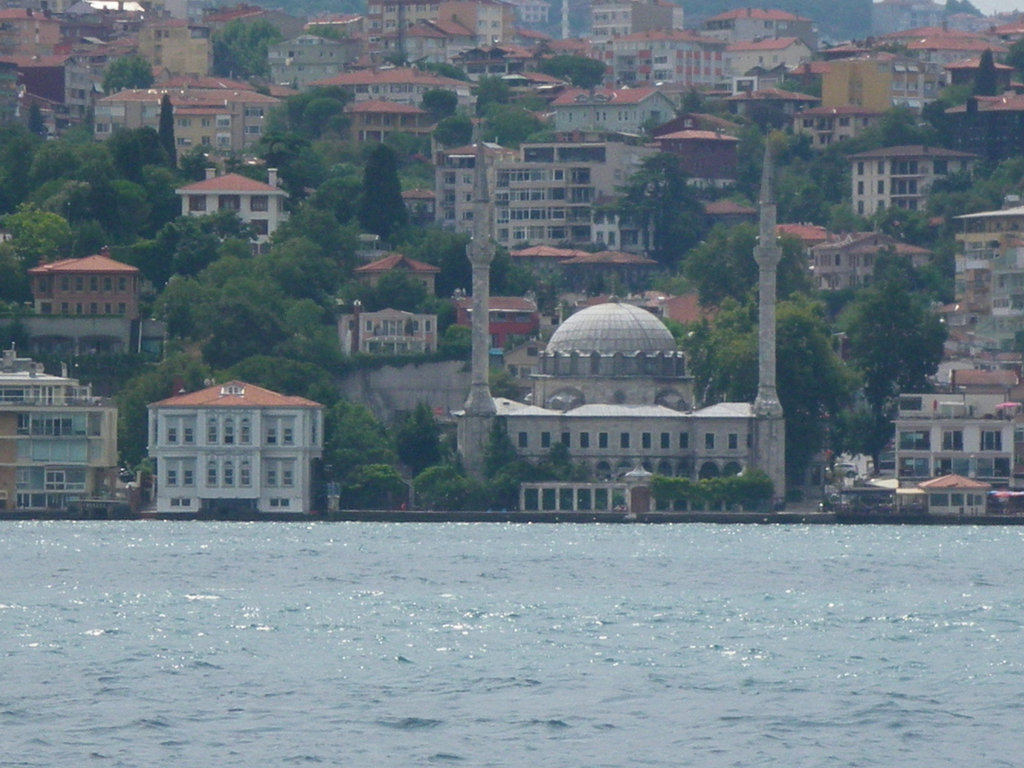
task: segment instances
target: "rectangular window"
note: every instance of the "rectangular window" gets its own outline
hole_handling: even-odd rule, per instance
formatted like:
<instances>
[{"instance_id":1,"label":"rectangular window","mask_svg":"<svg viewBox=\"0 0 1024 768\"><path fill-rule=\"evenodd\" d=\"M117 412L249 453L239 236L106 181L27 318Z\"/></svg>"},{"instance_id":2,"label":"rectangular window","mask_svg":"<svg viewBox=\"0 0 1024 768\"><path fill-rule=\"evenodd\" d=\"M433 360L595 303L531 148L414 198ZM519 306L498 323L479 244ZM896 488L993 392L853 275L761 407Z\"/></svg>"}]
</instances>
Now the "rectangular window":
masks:
<instances>
[{"instance_id":1,"label":"rectangular window","mask_svg":"<svg viewBox=\"0 0 1024 768\"><path fill-rule=\"evenodd\" d=\"M981 430L981 450L988 451L1002 451L1002 433L998 430Z\"/></svg>"},{"instance_id":2,"label":"rectangular window","mask_svg":"<svg viewBox=\"0 0 1024 768\"><path fill-rule=\"evenodd\" d=\"M267 482L267 486L272 487L277 486L277 472L276 468L272 467L268 467L266 471Z\"/></svg>"},{"instance_id":3,"label":"rectangular window","mask_svg":"<svg viewBox=\"0 0 1024 768\"><path fill-rule=\"evenodd\" d=\"M518 432L518 448L528 448L528 432Z\"/></svg>"},{"instance_id":4,"label":"rectangular window","mask_svg":"<svg viewBox=\"0 0 1024 768\"><path fill-rule=\"evenodd\" d=\"M630 433L624 432L620 434L620 448L630 448Z\"/></svg>"},{"instance_id":5,"label":"rectangular window","mask_svg":"<svg viewBox=\"0 0 1024 768\"><path fill-rule=\"evenodd\" d=\"M176 427L168 426L167 429L167 442L170 444L176 444L178 439L177 436L177 431Z\"/></svg>"},{"instance_id":6,"label":"rectangular window","mask_svg":"<svg viewBox=\"0 0 1024 768\"><path fill-rule=\"evenodd\" d=\"M715 435L712 433L705 433L705 448L712 451L715 447Z\"/></svg>"},{"instance_id":7,"label":"rectangular window","mask_svg":"<svg viewBox=\"0 0 1024 768\"><path fill-rule=\"evenodd\" d=\"M730 450L734 450L738 449L738 434L734 433L730 433L728 436L728 447Z\"/></svg>"},{"instance_id":8,"label":"rectangular window","mask_svg":"<svg viewBox=\"0 0 1024 768\"><path fill-rule=\"evenodd\" d=\"M166 482L169 487L176 486L177 484L177 471L174 469L168 468L166 474Z\"/></svg>"},{"instance_id":9,"label":"rectangular window","mask_svg":"<svg viewBox=\"0 0 1024 768\"><path fill-rule=\"evenodd\" d=\"M232 462L225 462L223 474L224 480L224 485L229 486L234 486L234 470Z\"/></svg>"},{"instance_id":10,"label":"rectangular window","mask_svg":"<svg viewBox=\"0 0 1024 768\"><path fill-rule=\"evenodd\" d=\"M215 444L218 440L218 425L216 419L211 417L207 422L207 444Z\"/></svg>"},{"instance_id":11,"label":"rectangular window","mask_svg":"<svg viewBox=\"0 0 1024 768\"><path fill-rule=\"evenodd\" d=\"M943 450L952 450L963 451L963 434L962 430L943 430L942 446Z\"/></svg>"},{"instance_id":12,"label":"rectangular window","mask_svg":"<svg viewBox=\"0 0 1024 768\"><path fill-rule=\"evenodd\" d=\"M643 449L650 449L652 446L652 434L647 432L643 432L641 436L641 443Z\"/></svg>"},{"instance_id":13,"label":"rectangular window","mask_svg":"<svg viewBox=\"0 0 1024 768\"><path fill-rule=\"evenodd\" d=\"M190 487L194 485L194 474L193 470L189 469L183 469L183 486Z\"/></svg>"},{"instance_id":14,"label":"rectangular window","mask_svg":"<svg viewBox=\"0 0 1024 768\"><path fill-rule=\"evenodd\" d=\"M183 427L183 443L188 444L194 444L194 431L192 427Z\"/></svg>"},{"instance_id":15,"label":"rectangular window","mask_svg":"<svg viewBox=\"0 0 1024 768\"><path fill-rule=\"evenodd\" d=\"M294 431L292 427L284 427L282 431L282 443L285 445L292 445L294 442Z\"/></svg>"},{"instance_id":16,"label":"rectangular window","mask_svg":"<svg viewBox=\"0 0 1024 768\"><path fill-rule=\"evenodd\" d=\"M268 425L266 433L266 443L272 445L277 443L277 430L276 426Z\"/></svg>"},{"instance_id":17,"label":"rectangular window","mask_svg":"<svg viewBox=\"0 0 1024 768\"><path fill-rule=\"evenodd\" d=\"M579 444L580 448L590 448L590 436L588 432L581 432L579 436Z\"/></svg>"},{"instance_id":18,"label":"rectangular window","mask_svg":"<svg viewBox=\"0 0 1024 768\"><path fill-rule=\"evenodd\" d=\"M282 485L285 487L293 487L294 483L294 471L290 468L284 468L282 471Z\"/></svg>"},{"instance_id":19,"label":"rectangular window","mask_svg":"<svg viewBox=\"0 0 1024 768\"><path fill-rule=\"evenodd\" d=\"M209 462L207 469L207 486L216 486L218 474L217 466L215 462Z\"/></svg>"},{"instance_id":20,"label":"rectangular window","mask_svg":"<svg viewBox=\"0 0 1024 768\"><path fill-rule=\"evenodd\" d=\"M683 432L679 434L679 448L685 450L689 448L689 437L688 433Z\"/></svg>"},{"instance_id":21,"label":"rectangular window","mask_svg":"<svg viewBox=\"0 0 1024 768\"><path fill-rule=\"evenodd\" d=\"M600 432L598 436L598 447L603 449L608 448L609 438L608 433L604 432Z\"/></svg>"},{"instance_id":22,"label":"rectangular window","mask_svg":"<svg viewBox=\"0 0 1024 768\"><path fill-rule=\"evenodd\" d=\"M253 195L250 199L250 210L264 212L269 210L269 204L268 206L269 197L266 195Z\"/></svg>"},{"instance_id":23,"label":"rectangular window","mask_svg":"<svg viewBox=\"0 0 1024 768\"><path fill-rule=\"evenodd\" d=\"M660 435L660 449L670 449L670 433L662 432Z\"/></svg>"},{"instance_id":24,"label":"rectangular window","mask_svg":"<svg viewBox=\"0 0 1024 768\"><path fill-rule=\"evenodd\" d=\"M898 447L902 450L930 450L930 433L926 430L908 430L899 432Z\"/></svg>"},{"instance_id":25,"label":"rectangular window","mask_svg":"<svg viewBox=\"0 0 1024 768\"><path fill-rule=\"evenodd\" d=\"M550 447L551 441L551 437L550 432L541 432L541 447L546 448Z\"/></svg>"},{"instance_id":26,"label":"rectangular window","mask_svg":"<svg viewBox=\"0 0 1024 768\"><path fill-rule=\"evenodd\" d=\"M234 428L234 423L233 419L229 418L225 420L224 429L224 444L234 444L235 431Z\"/></svg>"},{"instance_id":27,"label":"rectangular window","mask_svg":"<svg viewBox=\"0 0 1024 768\"><path fill-rule=\"evenodd\" d=\"M244 487L250 486L251 482L251 468L249 462L242 462L240 469L240 484Z\"/></svg>"}]
</instances>

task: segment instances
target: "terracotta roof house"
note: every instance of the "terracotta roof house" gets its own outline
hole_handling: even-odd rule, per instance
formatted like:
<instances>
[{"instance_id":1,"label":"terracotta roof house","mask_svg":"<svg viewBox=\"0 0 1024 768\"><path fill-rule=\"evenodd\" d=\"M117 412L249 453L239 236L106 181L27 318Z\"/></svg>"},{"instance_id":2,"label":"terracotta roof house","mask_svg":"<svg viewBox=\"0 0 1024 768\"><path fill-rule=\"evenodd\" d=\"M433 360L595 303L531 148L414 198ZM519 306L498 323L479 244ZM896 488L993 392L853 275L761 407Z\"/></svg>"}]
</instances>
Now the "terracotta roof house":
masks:
<instances>
[{"instance_id":1,"label":"terracotta roof house","mask_svg":"<svg viewBox=\"0 0 1024 768\"><path fill-rule=\"evenodd\" d=\"M313 462L322 456L323 434L323 405L305 398L285 395L237 380L148 404L150 429L148 451L157 464L156 511L161 514L195 515L200 514L259 518L263 514L308 513L313 511Z\"/></svg>"},{"instance_id":2,"label":"terracotta roof house","mask_svg":"<svg viewBox=\"0 0 1024 768\"><path fill-rule=\"evenodd\" d=\"M338 86L351 89L357 102L371 100L396 102L418 106L422 101L423 94L427 91L438 89L452 91L457 95L459 106L470 107L476 101L471 92L470 83L411 68L393 67L342 73L336 76L312 82L311 86Z\"/></svg>"},{"instance_id":3,"label":"terracotta roof house","mask_svg":"<svg viewBox=\"0 0 1024 768\"><path fill-rule=\"evenodd\" d=\"M931 515L951 517L977 516L984 515L987 510L986 500L988 491L992 488L991 484L975 480L956 474L948 474L916 484L918 488L927 495L927 510Z\"/></svg>"},{"instance_id":4,"label":"terracotta roof house","mask_svg":"<svg viewBox=\"0 0 1024 768\"><path fill-rule=\"evenodd\" d=\"M404 133L416 136L428 136L432 133L434 122L429 113L414 105L387 101L367 100L348 104L343 111L350 117L350 140L357 143L371 142L380 144L394 133Z\"/></svg>"},{"instance_id":5,"label":"terracotta roof house","mask_svg":"<svg viewBox=\"0 0 1024 768\"><path fill-rule=\"evenodd\" d=\"M891 254L904 258L915 268L925 266L930 260L932 252L927 249L911 245L879 232L860 232L817 245L810 249L811 266L815 287L821 290L837 290L864 286L871 282L878 257Z\"/></svg>"},{"instance_id":6,"label":"terracotta roof house","mask_svg":"<svg viewBox=\"0 0 1024 768\"><path fill-rule=\"evenodd\" d=\"M812 149L825 149L828 145L853 138L879 123L884 113L879 111L854 105L831 107L811 107L795 113L792 117L792 127L794 135L806 135L810 138Z\"/></svg>"},{"instance_id":7,"label":"terracotta roof house","mask_svg":"<svg viewBox=\"0 0 1024 768\"><path fill-rule=\"evenodd\" d=\"M491 338L491 347L502 348L514 337L534 337L539 331L540 317L536 303L528 298L491 296L489 302L489 327ZM463 296L455 299L456 311L456 325L471 327L473 297Z\"/></svg>"},{"instance_id":8,"label":"terracotta roof house","mask_svg":"<svg viewBox=\"0 0 1024 768\"><path fill-rule=\"evenodd\" d=\"M689 183L704 187L719 187L735 183L737 175L737 148L740 140L728 134L718 131L688 129L659 135L656 140L662 152L667 152L680 157L682 168L690 175Z\"/></svg>"},{"instance_id":9,"label":"terracotta roof house","mask_svg":"<svg viewBox=\"0 0 1024 768\"><path fill-rule=\"evenodd\" d=\"M743 205L727 199L710 201L703 204L705 214L714 225L719 223L729 226L744 222L752 223L756 220L758 212L756 208Z\"/></svg>"},{"instance_id":10,"label":"terracotta roof house","mask_svg":"<svg viewBox=\"0 0 1024 768\"><path fill-rule=\"evenodd\" d=\"M252 226L255 232L255 242L259 248L265 246L280 223L289 217L284 205L288 194L278 186L277 169L268 169L269 183L265 183L234 173L216 176L215 169L207 169L207 179L176 189L176 193L181 197L182 215L199 216L221 211L234 211L242 221Z\"/></svg>"},{"instance_id":11,"label":"terracotta roof house","mask_svg":"<svg viewBox=\"0 0 1024 768\"><path fill-rule=\"evenodd\" d=\"M356 277L372 286L376 286L382 276L395 272L405 273L410 277L419 281L424 285L430 295L435 293L435 277L441 270L433 265L411 259L400 253L394 252L383 258L361 266L354 270Z\"/></svg>"},{"instance_id":12,"label":"terracotta roof house","mask_svg":"<svg viewBox=\"0 0 1024 768\"><path fill-rule=\"evenodd\" d=\"M662 123L674 114L675 105L665 94L654 88L599 89L592 92L580 89L566 89L550 104L555 116L555 129L559 131L586 130L592 129L616 132L639 133L645 125Z\"/></svg>"}]
</instances>

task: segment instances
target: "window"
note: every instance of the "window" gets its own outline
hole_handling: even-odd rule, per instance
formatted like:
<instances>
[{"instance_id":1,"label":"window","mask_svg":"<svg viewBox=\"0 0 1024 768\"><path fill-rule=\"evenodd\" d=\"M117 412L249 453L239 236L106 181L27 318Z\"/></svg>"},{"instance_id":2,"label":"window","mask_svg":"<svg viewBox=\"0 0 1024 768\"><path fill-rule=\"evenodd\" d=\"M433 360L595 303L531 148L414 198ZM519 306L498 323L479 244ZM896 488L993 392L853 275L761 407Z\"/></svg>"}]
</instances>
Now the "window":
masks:
<instances>
[{"instance_id":1,"label":"window","mask_svg":"<svg viewBox=\"0 0 1024 768\"><path fill-rule=\"evenodd\" d=\"M738 447L738 433L729 433L728 436L728 448L731 450L736 450Z\"/></svg>"},{"instance_id":2,"label":"window","mask_svg":"<svg viewBox=\"0 0 1024 768\"><path fill-rule=\"evenodd\" d=\"M712 433L705 433L705 448L709 450L713 450L715 446L715 435Z\"/></svg>"},{"instance_id":3,"label":"window","mask_svg":"<svg viewBox=\"0 0 1024 768\"><path fill-rule=\"evenodd\" d=\"M603 449L608 447L608 433L604 432L600 432L598 435L598 447Z\"/></svg>"},{"instance_id":4,"label":"window","mask_svg":"<svg viewBox=\"0 0 1024 768\"><path fill-rule=\"evenodd\" d=\"M190 195L188 199L189 212L201 212L207 210L206 199L205 195Z\"/></svg>"},{"instance_id":5,"label":"window","mask_svg":"<svg viewBox=\"0 0 1024 768\"><path fill-rule=\"evenodd\" d=\"M194 473L192 469L184 469L182 475L183 473L183 486L190 487L194 485Z\"/></svg>"},{"instance_id":6,"label":"window","mask_svg":"<svg viewBox=\"0 0 1024 768\"><path fill-rule=\"evenodd\" d=\"M620 434L620 448L630 448L630 433L624 432Z\"/></svg>"},{"instance_id":7,"label":"window","mask_svg":"<svg viewBox=\"0 0 1024 768\"><path fill-rule=\"evenodd\" d=\"M241 419L240 428L240 442L243 444L249 444L251 439L250 428L250 419L247 417Z\"/></svg>"},{"instance_id":8,"label":"window","mask_svg":"<svg viewBox=\"0 0 1024 768\"><path fill-rule=\"evenodd\" d=\"M210 417L207 422L207 443L214 444L218 442L218 425L217 421L214 417Z\"/></svg>"},{"instance_id":9,"label":"window","mask_svg":"<svg viewBox=\"0 0 1024 768\"><path fill-rule=\"evenodd\" d=\"M213 486L217 485L218 472L217 465L214 461L208 462L207 471L207 486Z\"/></svg>"},{"instance_id":10,"label":"window","mask_svg":"<svg viewBox=\"0 0 1024 768\"><path fill-rule=\"evenodd\" d=\"M294 431L292 427L284 427L282 431L282 443L285 445L292 445L294 442Z\"/></svg>"},{"instance_id":11,"label":"window","mask_svg":"<svg viewBox=\"0 0 1024 768\"><path fill-rule=\"evenodd\" d=\"M528 432L519 432L518 435L518 444L517 442L519 448L528 448Z\"/></svg>"},{"instance_id":12,"label":"window","mask_svg":"<svg viewBox=\"0 0 1024 768\"><path fill-rule=\"evenodd\" d=\"M670 449L670 433L662 432L660 435L660 449Z\"/></svg>"},{"instance_id":13,"label":"window","mask_svg":"<svg viewBox=\"0 0 1024 768\"><path fill-rule=\"evenodd\" d=\"M167 426L167 442L170 444L176 444L178 440L177 428L172 426Z\"/></svg>"},{"instance_id":14,"label":"window","mask_svg":"<svg viewBox=\"0 0 1024 768\"><path fill-rule=\"evenodd\" d=\"M545 431L541 433L541 447L546 448L550 447L551 441L551 436L550 432Z\"/></svg>"},{"instance_id":15,"label":"window","mask_svg":"<svg viewBox=\"0 0 1024 768\"><path fill-rule=\"evenodd\" d=\"M590 436L588 432L581 432L579 436L579 448L590 448Z\"/></svg>"},{"instance_id":16,"label":"window","mask_svg":"<svg viewBox=\"0 0 1024 768\"><path fill-rule=\"evenodd\" d=\"M282 471L282 485L285 487L293 487L294 483L294 470L290 468L284 468Z\"/></svg>"},{"instance_id":17,"label":"window","mask_svg":"<svg viewBox=\"0 0 1024 768\"><path fill-rule=\"evenodd\" d=\"M899 436L898 445L901 450L930 450L930 433L925 430L912 430L910 431L900 431Z\"/></svg>"},{"instance_id":18,"label":"window","mask_svg":"<svg viewBox=\"0 0 1024 768\"><path fill-rule=\"evenodd\" d=\"M233 444L235 436L234 420L230 418L225 420L224 429L224 444Z\"/></svg>"},{"instance_id":19,"label":"window","mask_svg":"<svg viewBox=\"0 0 1024 768\"><path fill-rule=\"evenodd\" d=\"M268 466L266 472L266 486L273 487L277 485L277 472L276 467Z\"/></svg>"},{"instance_id":20,"label":"window","mask_svg":"<svg viewBox=\"0 0 1024 768\"><path fill-rule=\"evenodd\" d=\"M981 430L981 450L988 451L1002 451L1002 433L998 430Z\"/></svg>"},{"instance_id":21,"label":"window","mask_svg":"<svg viewBox=\"0 0 1024 768\"><path fill-rule=\"evenodd\" d=\"M253 195L250 200L250 211L268 211L269 207L268 202L269 199L267 195Z\"/></svg>"},{"instance_id":22,"label":"window","mask_svg":"<svg viewBox=\"0 0 1024 768\"><path fill-rule=\"evenodd\" d=\"M194 431L192 427L183 427L183 443L188 444L194 444Z\"/></svg>"},{"instance_id":23,"label":"window","mask_svg":"<svg viewBox=\"0 0 1024 768\"><path fill-rule=\"evenodd\" d=\"M684 432L679 434L679 448L684 450L689 448L689 434Z\"/></svg>"},{"instance_id":24,"label":"window","mask_svg":"<svg viewBox=\"0 0 1024 768\"><path fill-rule=\"evenodd\" d=\"M570 445L570 432L561 432L561 442L564 446L569 447Z\"/></svg>"},{"instance_id":25,"label":"window","mask_svg":"<svg viewBox=\"0 0 1024 768\"><path fill-rule=\"evenodd\" d=\"M230 460L225 462L223 472L224 485L229 486L234 486L234 471L233 464Z\"/></svg>"},{"instance_id":26,"label":"window","mask_svg":"<svg viewBox=\"0 0 1024 768\"><path fill-rule=\"evenodd\" d=\"M643 432L641 436L641 440L642 448L646 449L650 449L652 446L652 434L647 432Z\"/></svg>"},{"instance_id":27,"label":"window","mask_svg":"<svg viewBox=\"0 0 1024 768\"><path fill-rule=\"evenodd\" d=\"M942 440L942 450L954 450L963 451L963 434L962 430L944 430Z\"/></svg>"},{"instance_id":28,"label":"window","mask_svg":"<svg viewBox=\"0 0 1024 768\"><path fill-rule=\"evenodd\" d=\"M171 487L177 485L177 470L172 468L168 468L166 474L166 482L167 486Z\"/></svg>"},{"instance_id":29,"label":"window","mask_svg":"<svg viewBox=\"0 0 1024 768\"><path fill-rule=\"evenodd\" d=\"M251 483L251 467L248 461L243 461L240 466L240 484L244 487L248 487Z\"/></svg>"},{"instance_id":30,"label":"window","mask_svg":"<svg viewBox=\"0 0 1024 768\"><path fill-rule=\"evenodd\" d=\"M276 426L268 425L266 432L266 443L272 445L277 443L277 430Z\"/></svg>"}]
</instances>

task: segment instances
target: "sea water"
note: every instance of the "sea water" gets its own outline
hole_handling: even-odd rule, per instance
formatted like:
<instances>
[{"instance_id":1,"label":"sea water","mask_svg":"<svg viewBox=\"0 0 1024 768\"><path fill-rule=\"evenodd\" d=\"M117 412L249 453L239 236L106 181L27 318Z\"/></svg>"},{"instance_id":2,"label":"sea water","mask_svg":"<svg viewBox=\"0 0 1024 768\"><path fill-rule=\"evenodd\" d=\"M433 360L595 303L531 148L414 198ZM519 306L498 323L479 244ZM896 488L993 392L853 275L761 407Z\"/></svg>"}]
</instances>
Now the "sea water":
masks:
<instances>
[{"instance_id":1,"label":"sea water","mask_svg":"<svg viewBox=\"0 0 1024 768\"><path fill-rule=\"evenodd\" d=\"M144 522L5 522L0 527L0 766L428 766L964 766L1021 766L1024 743L1024 529L987 527L405 524L236 524Z\"/></svg>"}]
</instances>

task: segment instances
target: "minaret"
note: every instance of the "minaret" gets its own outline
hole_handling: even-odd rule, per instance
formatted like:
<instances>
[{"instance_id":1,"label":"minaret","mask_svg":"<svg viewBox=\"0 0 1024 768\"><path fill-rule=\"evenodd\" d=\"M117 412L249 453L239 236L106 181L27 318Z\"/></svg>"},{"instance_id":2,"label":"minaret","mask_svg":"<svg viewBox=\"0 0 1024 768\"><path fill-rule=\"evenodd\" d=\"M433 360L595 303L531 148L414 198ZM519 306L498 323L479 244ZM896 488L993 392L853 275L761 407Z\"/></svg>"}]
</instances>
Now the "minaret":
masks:
<instances>
[{"instance_id":1,"label":"minaret","mask_svg":"<svg viewBox=\"0 0 1024 768\"><path fill-rule=\"evenodd\" d=\"M776 388L776 321L777 269L781 256L776 233L776 205L774 199L774 169L770 146L766 145L763 168L759 206L759 239L754 251L759 273L758 338L758 389L753 407L754 417L754 433L753 456L754 464L768 475L774 483L776 501L785 499L785 425L783 412Z\"/></svg>"},{"instance_id":2,"label":"minaret","mask_svg":"<svg viewBox=\"0 0 1024 768\"><path fill-rule=\"evenodd\" d=\"M489 386L489 353L490 349L489 314L489 290L490 268L495 252L491 226L492 213L488 191L485 148L478 128L475 132L476 143L473 197L473 215L472 238L467 247L467 255L472 266L471 361L471 386L458 427L458 446L465 468L478 475L483 466L483 451L496 410Z\"/></svg>"}]
</instances>

